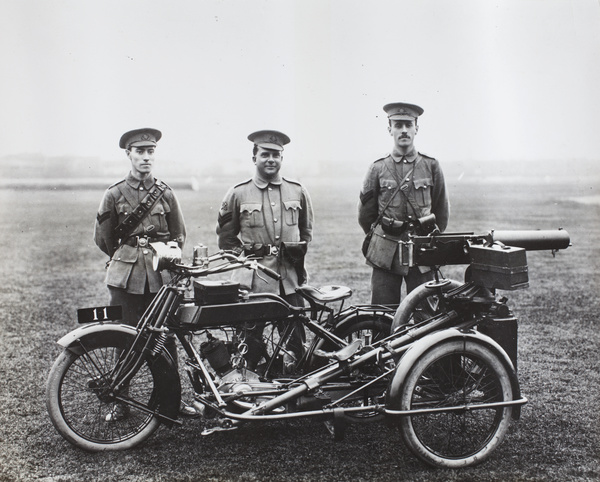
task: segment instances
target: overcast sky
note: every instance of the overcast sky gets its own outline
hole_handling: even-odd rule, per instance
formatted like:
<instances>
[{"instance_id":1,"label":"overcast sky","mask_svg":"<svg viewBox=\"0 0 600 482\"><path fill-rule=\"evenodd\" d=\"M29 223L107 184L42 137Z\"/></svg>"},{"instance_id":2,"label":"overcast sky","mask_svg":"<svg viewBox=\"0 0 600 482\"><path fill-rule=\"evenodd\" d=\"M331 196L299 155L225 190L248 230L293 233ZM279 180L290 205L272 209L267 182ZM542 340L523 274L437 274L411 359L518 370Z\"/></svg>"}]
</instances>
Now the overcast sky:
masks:
<instances>
[{"instance_id":1,"label":"overcast sky","mask_svg":"<svg viewBox=\"0 0 600 482\"><path fill-rule=\"evenodd\" d=\"M69 155L117 159L124 156L117 143L124 131L148 125L163 130L160 158L206 166L219 162L249 159L251 147L246 135L255 130L274 127L292 137L285 156L307 163L332 161L364 164L384 155L392 148L382 105L396 101L414 102L425 109L416 143L419 150L442 160L506 160L523 161L597 159L600 152L597 115L600 111L600 5L598 0L176 0L155 1L105 0L3 0L0 21L2 74L0 78L0 156L26 152L50 156Z\"/></svg>"}]
</instances>

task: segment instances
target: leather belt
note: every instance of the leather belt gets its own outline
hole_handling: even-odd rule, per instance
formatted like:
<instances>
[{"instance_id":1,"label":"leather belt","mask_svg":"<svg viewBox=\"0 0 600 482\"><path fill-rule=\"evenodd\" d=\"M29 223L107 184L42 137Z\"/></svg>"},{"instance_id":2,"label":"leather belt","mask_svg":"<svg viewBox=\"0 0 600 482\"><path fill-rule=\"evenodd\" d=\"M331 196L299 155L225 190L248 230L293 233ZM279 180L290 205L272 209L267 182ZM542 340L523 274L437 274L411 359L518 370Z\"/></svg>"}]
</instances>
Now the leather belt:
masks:
<instances>
[{"instance_id":1,"label":"leather belt","mask_svg":"<svg viewBox=\"0 0 600 482\"><path fill-rule=\"evenodd\" d=\"M406 230L410 223L396 220L392 218L387 217L383 216L381 220L381 225L384 232L391 235L396 236L400 235Z\"/></svg>"},{"instance_id":2,"label":"leather belt","mask_svg":"<svg viewBox=\"0 0 600 482\"><path fill-rule=\"evenodd\" d=\"M126 240L124 244L126 244L133 247L142 247L142 248L146 247L152 242L158 241L158 239L145 236L132 236Z\"/></svg>"},{"instance_id":3,"label":"leather belt","mask_svg":"<svg viewBox=\"0 0 600 482\"><path fill-rule=\"evenodd\" d=\"M258 244L260 245L254 245L250 247L244 247L244 251L245 255L253 255L258 257L273 256L278 256L280 250L279 246L267 244L265 245Z\"/></svg>"}]
</instances>

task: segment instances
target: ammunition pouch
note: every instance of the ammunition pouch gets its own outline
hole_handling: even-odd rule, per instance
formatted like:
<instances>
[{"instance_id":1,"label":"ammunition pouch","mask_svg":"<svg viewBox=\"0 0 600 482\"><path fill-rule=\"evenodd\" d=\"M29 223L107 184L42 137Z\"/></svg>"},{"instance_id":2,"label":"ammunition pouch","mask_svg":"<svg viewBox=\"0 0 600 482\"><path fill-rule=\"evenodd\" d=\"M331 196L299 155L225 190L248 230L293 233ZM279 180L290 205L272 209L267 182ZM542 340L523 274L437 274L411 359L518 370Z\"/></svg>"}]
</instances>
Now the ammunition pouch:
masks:
<instances>
[{"instance_id":1,"label":"ammunition pouch","mask_svg":"<svg viewBox=\"0 0 600 482\"><path fill-rule=\"evenodd\" d=\"M381 224L383 231L387 234L394 236L400 236L407 228L409 223L408 223L391 218L383 216L381 219Z\"/></svg>"},{"instance_id":2,"label":"ammunition pouch","mask_svg":"<svg viewBox=\"0 0 600 482\"><path fill-rule=\"evenodd\" d=\"M417 235L426 236L433 232L434 230L438 229L436 222L436 218L435 214L429 214L418 219Z\"/></svg>"}]
</instances>

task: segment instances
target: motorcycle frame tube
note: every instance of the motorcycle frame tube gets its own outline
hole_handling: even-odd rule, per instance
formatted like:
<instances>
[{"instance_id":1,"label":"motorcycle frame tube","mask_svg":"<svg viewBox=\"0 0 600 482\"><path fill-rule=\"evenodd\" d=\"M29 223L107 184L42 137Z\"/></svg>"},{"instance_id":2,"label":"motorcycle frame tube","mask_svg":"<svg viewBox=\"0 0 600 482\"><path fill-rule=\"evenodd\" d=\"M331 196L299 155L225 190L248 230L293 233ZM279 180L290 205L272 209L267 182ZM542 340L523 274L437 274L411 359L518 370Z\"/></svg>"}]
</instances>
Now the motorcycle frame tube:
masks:
<instances>
[{"instance_id":1,"label":"motorcycle frame tube","mask_svg":"<svg viewBox=\"0 0 600 482\"><path fill-rule=\"evenodd\" d=\"M349 345L346 341L333 334L333 331L347 324L351 325L356 321L360 321L362 318L370 316L380 316L383 318L388 318L392 324L394 310L377 307L373 307L369 305L358 305L351 306L335 315L332 326L325 326L313 320L309 320L304 323L307 328L318 336L313 339L309 348L305 354L306 359L310 358L314 352L321 338L339 344L341 348ZM312 372L307 373L295 381L301 380L316 373L319 369Z\"/></svg>"},{"instance_id":2,"label":"motorcycle frame tube","mask_svg":"<svg viewBox=\"0 0 600 482\"><path fill-rule=\"evenodd\" d=\"M389 319L391 324L393 317L393 310L386 310L379 307L371 307L368 305L359 305L355 306L351 306L342 311L334 315L333 324L331 327L312 319L307 319L303 323L309 330L318 336L313 339L307 357L313 352L319 341L319 337L326 340L336 343L343 347L349 345L346 341L333 334L334 330L345 324L350 324L355 320L359 320L363 317L368 316L380 316Z\"/></svg>"},{"instance_id":3,"label":"motorcycle frame tube","mask_svg":"<svg viewBox=\"0 0 600 482\"><path fill-rule=\"evenodd\" d=\"M187 364L195 369L200 371L204 384L207 385L210 390L217 400L219 407L227 406L221 395L208 369L202 360L201 356L190 341L185 336L185 334L177 332L176 334L184 350L190 359L194 360L196 364Z\"/></svg>"},{"instance_id":4,"label":"motorcycle frame tube","mask_svg":"<svg viewBox=\"0 0 600 482\"><path fill-rule=\"evenodd\" d=\"M527 403L527 399L521 397L520 386L516 372L510 358L498 343L488 336L472 330L467 332L454 328L444 330L432 333L414 342L408 349L400 360L388 388L387 393L388 400L392 400L401 396L404 384L410 370L421 356L434 347L443 343L454 340L460 340L466 343L478 343L492 350L499 358L509 375L513 393L513 400L517 406L513 413L513 419L517 420L520 416L520 406ZM386 408L386 413L404 415L412 412L403 413ZM509 406L512 403L504 403Z\"/></svg>"},{"instance_id":5,"label":"motorcycle frame tube","mask_svg":"<svg viewBox=\"0 0 600 482\"><path fill-rule=\"evenodd\" d=\"M170 427L177 420L181 396L181 384L179 374L175 364L168 352L164 348L154 363L158 363L160 367L156 372L156 388L159 399L159 410L157 415L163 423ZM63 336L57 343L64 348L80 355L84 353L87 348L93 349L104 337L118 336L119 337L128 336L132 337L132 344L139 332L129 325L114 323L104 323L100 322L83 326Z\"/></svg>"}]
</instances>

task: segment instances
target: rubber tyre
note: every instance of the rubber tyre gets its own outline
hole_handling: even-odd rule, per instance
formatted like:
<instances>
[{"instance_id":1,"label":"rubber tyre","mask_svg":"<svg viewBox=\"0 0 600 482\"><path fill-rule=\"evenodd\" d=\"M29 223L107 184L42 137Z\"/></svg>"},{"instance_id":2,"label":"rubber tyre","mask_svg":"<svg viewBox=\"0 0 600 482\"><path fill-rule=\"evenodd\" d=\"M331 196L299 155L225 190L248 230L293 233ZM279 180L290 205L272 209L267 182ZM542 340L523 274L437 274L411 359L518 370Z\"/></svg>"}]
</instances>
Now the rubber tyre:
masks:
<instances>
[{"instance_id":1,"label":"rubber tyre","mask_svg":"<svg viewBox=\"0 0 600 482\"><path fill-rule=\"evenodd\" d=\"M482 344L469 341L456 340L447 342L433 348L418 359L409 371L401 392L400 410L461 405L466 402L471 404L513 400L510 376L498 356ZM486 459L501 442L509 426L513 407L502 407L456 412L443 412L401 417L400 428L404 442L415 455L429 465L446 468L458 468L474 465Z\"/></svg>"},{"instance_id":2,"label":"rubber tyre","mask_svg":"<svg viewBox=\"0 0 600 482\"><path fill-rule=\"evenodd\" d=\"M66 348L54 363L49 375L46 390L46 402L51 421L59 433L68 441L79 448L90 452L124 450L139 445L154 433L160 424L160 420L156 416L130 406L128 416L122 420L107 422L106 417L114 405L111 401L101 400L91 385L110 372L119 353L126 346L128 337L122 336L109 341L105 340L95 346L86 348L88 353L76 354ZM157 407L155 384L155 377L149 364L145 363L129 383L129 398L153 410Z\"/></svg>"}]
</instances>

